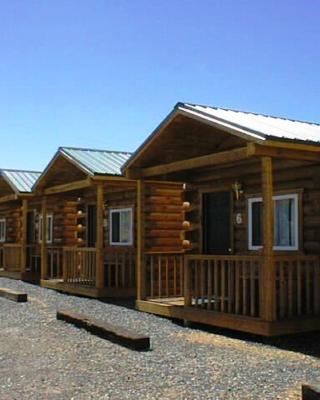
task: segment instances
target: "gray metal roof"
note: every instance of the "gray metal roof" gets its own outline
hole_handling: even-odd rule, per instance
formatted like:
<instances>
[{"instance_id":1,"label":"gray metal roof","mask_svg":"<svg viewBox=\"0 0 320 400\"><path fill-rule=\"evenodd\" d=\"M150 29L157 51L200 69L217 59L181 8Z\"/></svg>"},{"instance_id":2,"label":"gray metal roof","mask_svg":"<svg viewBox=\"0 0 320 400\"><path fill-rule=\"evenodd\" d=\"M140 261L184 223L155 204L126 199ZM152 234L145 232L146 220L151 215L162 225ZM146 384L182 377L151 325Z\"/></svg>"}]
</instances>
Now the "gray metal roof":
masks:
<instances>
[{"instance_id":1,"label":"gray metal roof","mask_svg":"<svg viewBox=\"0 0 320 400\"><path fill-rule=\"evenodd\" d=\"M34 184L41 174L41 172L35 171L16 170L10 169L1 169L0 174L12 188L15 192L24 193L30 193Z\"/></svg>"},{"instance_id":2,"label":"gray metal roof","mask_svg":"<svg viewBox=\"0 0 320 400\"><path fill-rule=\"evenodd\" d=\"M239 131L239 133L245 134L252 138L263 140L269 139L297 141L301 142L312 142L316 144L320 144L320 125L315 123L306 122L283 118L253 113L199 105L184 103L178 103L175 108L184 113L198 118L204 121L218 123Z\"/></svg>"},{"instance_id":3,"label":"gray metal roof","mask_svg":"<svg viewBox=\"0 0 320 400\"><path fill-rule=\"evenodd\" d=\"M131 157L131 153L127 152L113 151L101 150L87 149L66 147L62 147L57 150L76 164L83 170L90 174L122 175L121 170L122 165Z\"/></svg>"}]
</instances>

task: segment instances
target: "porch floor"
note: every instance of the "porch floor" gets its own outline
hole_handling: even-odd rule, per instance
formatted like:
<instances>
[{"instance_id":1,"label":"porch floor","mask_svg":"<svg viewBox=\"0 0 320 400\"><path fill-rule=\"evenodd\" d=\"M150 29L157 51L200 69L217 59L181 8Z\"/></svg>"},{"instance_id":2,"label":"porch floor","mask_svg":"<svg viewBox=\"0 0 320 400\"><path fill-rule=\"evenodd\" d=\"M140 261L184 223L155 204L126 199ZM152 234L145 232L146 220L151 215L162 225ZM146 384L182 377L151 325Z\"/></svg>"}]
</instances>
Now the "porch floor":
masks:
<instances>
[{"instance_id":1,"label":"porch floor","mask_svg":"<svg viewBox=\"0 0 320 400\"><path fill-rule=\"evenodd\" d=\"M40 285L43 287L59 291L60 292L83 296L94 298L120 298L135 297L135 288L110 287L106 287L102 289L99 289L94 286L84 285L77 283L67 283L60 279L48 279L40 281Z\"/></svg>"},{"instance_id":2,"label":"porch floor","mask_svg":"<svg viewBox=\"0 0 320 400\"><path fill-rule=\"evenodd\" d=\"M0 268L0 277L3 277L18 280L22 280L28 282L34 283L38 283L40 278L39 279L39 274L29 271L22 273L19 271L12 271L6 270L2 268L1 270Z\"/></svg>"},{"instance_id":3,"label":"porch floor","mask_svg":"<svg viewBox=\"0 0 320 400\"><path fill-rule=\"evenodd\" d=\"M184 306L184 300L181 296L174 298L155 298L136 301L136 310L170 318L192 322L234 330L270 337L320 330L320 318L311 316L295 318L271 322L265 321L260 318L210 311L194 307L188 307Z\"/></svg>"}]
</instances>

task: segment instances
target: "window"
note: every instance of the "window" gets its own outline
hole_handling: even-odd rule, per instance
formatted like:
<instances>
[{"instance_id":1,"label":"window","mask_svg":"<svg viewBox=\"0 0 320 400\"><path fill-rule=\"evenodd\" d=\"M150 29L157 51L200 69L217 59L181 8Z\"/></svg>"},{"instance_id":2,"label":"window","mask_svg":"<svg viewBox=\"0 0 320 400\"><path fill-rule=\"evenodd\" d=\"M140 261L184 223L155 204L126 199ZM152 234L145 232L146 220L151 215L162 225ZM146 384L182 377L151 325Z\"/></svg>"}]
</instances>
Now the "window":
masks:
<instances>
[{"instance_id":1,"label":"window","mask_svg":"<svg viewBox=\"0 0 320 400\"><path fill-rule=\"evenodd\" d=\"M0 242L5 242L6 238L6 220L5 218L1 218L0 221Z\"/></svg>"},{"instance_id":2,"label":"window","mask_svg":"<svg viewBox=\"0 0 320 400\"><path fill-rule=\"evenodd\" d=\"M127 208L123 209L110 209L110 245L132 245L133 241L132 234L133 227L133 223L132 208Z\"/></svg>"},{"instance_id":3,"label":"window","mask_svg":"<svg viewBox=\"0 0 320 400\"><path fill-rule=\"evenodd\" d=\"M52 243L53 235L53 215L51 214L47 214L47 243ZM39 218L39 243L43 242L42 241L42 215L40 215Z\"/></svg>"},{"instance_id":4,"label":"window","mask_svg":"<svg viewBox=\"0 0 320 400\"><path fill-rule=\"evenodd\" d=\"M289 194L285 195L273 196L274 204L274 250L298 250L298 194ZM263 206L262 202L262 198L253 198L248 200L248 217L249 250L256 250L261 248L263 241L262 218L262 210Z\"/></svg>"}]
</instances>

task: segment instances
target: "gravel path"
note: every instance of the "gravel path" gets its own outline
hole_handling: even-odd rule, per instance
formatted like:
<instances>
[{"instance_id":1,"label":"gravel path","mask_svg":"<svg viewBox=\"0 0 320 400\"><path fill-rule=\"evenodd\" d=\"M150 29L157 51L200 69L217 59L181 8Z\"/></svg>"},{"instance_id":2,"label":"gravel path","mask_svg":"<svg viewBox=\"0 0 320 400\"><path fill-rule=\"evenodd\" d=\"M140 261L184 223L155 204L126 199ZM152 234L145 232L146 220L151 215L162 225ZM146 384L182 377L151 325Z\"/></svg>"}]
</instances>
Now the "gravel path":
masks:
<instances>
[{"instance_id":1,"label":"gravel path","mask_svg":"<svg viewBox=\"0 0 320 400\"><path fill-rule=\"evenodd\" d=\"M243 335L234 337L182 327L162 318L94 300L65 295L18 281L0 278L0 286L25 291L29 294L29 302L19 304L0 298L0 400L43 399L200 399L298 399L302 382L320 383L320 347L317 335L306 335L302 338L280 339L268 345L251 341ZM99 338L56 319L54 314L58 308L79 312L136 330L151 337L152 352L136 352ZM294 351L283 348L294 348Z\"/></svg>"}]
</instances>

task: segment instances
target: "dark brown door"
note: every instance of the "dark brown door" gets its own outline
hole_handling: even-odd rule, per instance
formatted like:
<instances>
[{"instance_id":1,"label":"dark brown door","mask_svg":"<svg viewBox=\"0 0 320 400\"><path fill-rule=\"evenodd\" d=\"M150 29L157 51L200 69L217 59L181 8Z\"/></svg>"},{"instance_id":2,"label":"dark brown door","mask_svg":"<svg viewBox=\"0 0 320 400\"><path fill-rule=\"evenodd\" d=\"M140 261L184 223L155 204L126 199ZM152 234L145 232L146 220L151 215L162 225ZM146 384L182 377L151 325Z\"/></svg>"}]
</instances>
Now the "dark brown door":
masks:
<instances>
[{"instance_id":1,"label":"dark brown door","mask_svg":"<svg viewBox=\"0 0 320 400\"><path fill-rule=\"evenodd\" d=\"M88 205L87 208L87 247L95 247L96 245L96 240L97 222L97 218L96 205Z\"/></svg>"},{"instance_id":2,"label":"dark brown door","mask_svg":"<svg viewBox=\"0 0 320 400\"><path fill-rule=\"evenodd\" d=\"M203 250L204 254L221 255L225 255L230 254L231 240L230 224L231 210L231 199L230 192L212 192L203 194Z\"/></svg>"}]
</instances>

